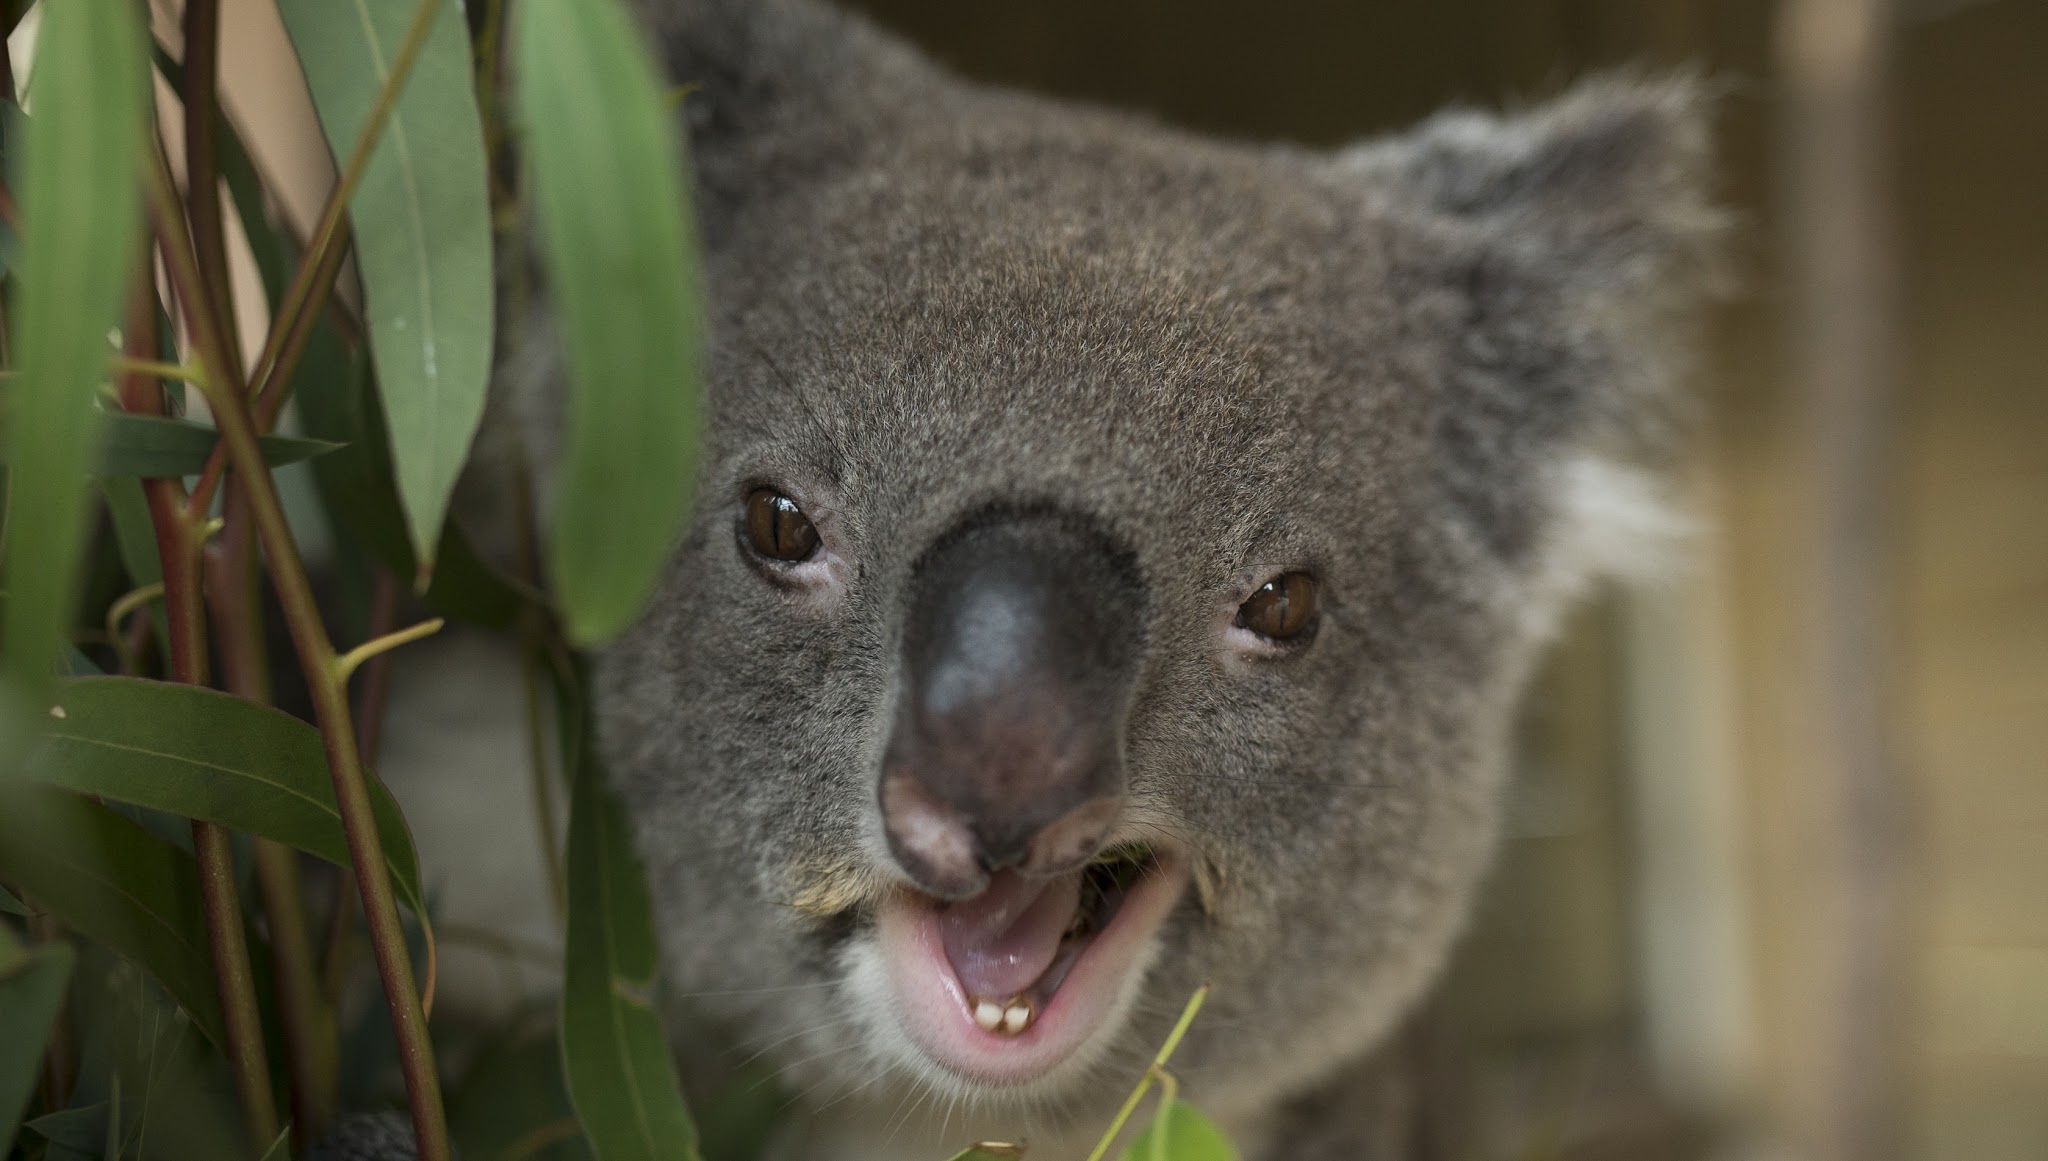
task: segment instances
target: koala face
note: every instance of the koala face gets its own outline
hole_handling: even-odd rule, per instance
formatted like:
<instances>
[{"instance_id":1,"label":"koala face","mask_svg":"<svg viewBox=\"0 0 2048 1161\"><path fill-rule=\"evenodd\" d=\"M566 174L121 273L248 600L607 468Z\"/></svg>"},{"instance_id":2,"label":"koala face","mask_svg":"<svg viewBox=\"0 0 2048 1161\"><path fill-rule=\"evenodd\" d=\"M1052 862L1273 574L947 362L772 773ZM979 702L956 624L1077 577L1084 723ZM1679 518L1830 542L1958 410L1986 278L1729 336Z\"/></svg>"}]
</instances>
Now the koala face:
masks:
<instances>
[{"instance_id":1,"label":"koala face","mask_svg":"<svg viewBox=\"0 0 2048 1161\"><path fill-rule=\"evenodd\" d=\"M1211 143L1124 117L972 88L862 25L822 8L766 3L660 7L649 16L679 81L698 81L693 135L713 319L710 414L693 522L646 618L600 660L599 706L606 754L647 863L672 984L825 1101L888 1111L918 1093L1054 1124L1105 1116L1198 984L1213 996L1175 1062L1197 1099L1244 1127L1376 1042L1426 986L1454 937L1493 838L1512 701L1547 627L1585 578L1625 563L1625 541L1674 362L1671 320L1693 297L1713 222L1699 193L1703 130L1685 85L1595 84L1517 120L1446 116L1407 136L1331 154Z\"/></svg>"}]
</instances>

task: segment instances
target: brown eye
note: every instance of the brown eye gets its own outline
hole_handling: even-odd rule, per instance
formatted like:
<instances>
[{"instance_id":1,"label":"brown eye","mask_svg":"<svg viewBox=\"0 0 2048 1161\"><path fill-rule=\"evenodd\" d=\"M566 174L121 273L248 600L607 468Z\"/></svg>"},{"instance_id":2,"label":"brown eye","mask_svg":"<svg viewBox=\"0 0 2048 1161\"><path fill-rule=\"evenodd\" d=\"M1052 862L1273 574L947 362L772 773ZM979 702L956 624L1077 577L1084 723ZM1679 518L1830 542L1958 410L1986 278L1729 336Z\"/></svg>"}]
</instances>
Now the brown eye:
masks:
<instances>
[{"instance_id":1,"label":"brown eye","mask_svg":"<svg viewBox=\"0 0 2048 1161\"><path fill-rule=\"evenodd\" d=\"M774 560L792 563L804 561L813 555L819 543L819 534L811 521L791 498L768 488L757 488L747 497L745 518L747 537L752 548L762 556Z\"/></svg>"},{"instance_id":2,"label":"brown eye","mask_svg":"<svg viewBox=\"0 0 2048 1161\"><path fill-rule=\"evenodd\" d=\"M1265 583L1242 604L1236 618L1236 625L1276 641L1287 641L1298 637L1312 626L1317 609L1317 585L1313 578L1303 572L1290 572Z\"/></svg>"}]
</instances>

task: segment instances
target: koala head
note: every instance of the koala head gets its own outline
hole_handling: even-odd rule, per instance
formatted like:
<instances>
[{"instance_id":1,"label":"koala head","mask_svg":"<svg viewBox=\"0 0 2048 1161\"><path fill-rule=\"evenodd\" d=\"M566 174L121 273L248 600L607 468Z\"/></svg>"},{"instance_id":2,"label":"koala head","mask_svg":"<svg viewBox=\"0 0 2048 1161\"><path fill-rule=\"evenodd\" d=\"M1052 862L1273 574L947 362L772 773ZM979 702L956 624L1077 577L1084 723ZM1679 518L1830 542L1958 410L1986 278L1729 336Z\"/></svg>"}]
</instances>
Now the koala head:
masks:
<instances>
[{"instance_id":1,"label":"koala head","mask_svg":"<svg viewBox=\"0 0 2048 1161\"><path fill-rule=\"evenodd\" d=\"M1100 1121L1199 983L1214 990L1175 1064L1197 1098L1242 1123L1373 1046L1430 981L1457 932L1494 837L1513 701L1545 633L1587 578L1630 565L1632 539L1657 517L1644 463L1664 446L1686 312L1702 288L1716 223L1704 195L1706 129L1692 85L1602 80L1515 117L1446 113L1406 135L1333 152L1212 142L1128 116L982 88L954 79L856 18L796 1L644 3L644 16L688 101L712 322L709 421L694 515L659 597L599 665L601 735L649 873L671 982L815 1094L887 1110L917 1092L967 1106Z\"/></svg>"}]
</instances>

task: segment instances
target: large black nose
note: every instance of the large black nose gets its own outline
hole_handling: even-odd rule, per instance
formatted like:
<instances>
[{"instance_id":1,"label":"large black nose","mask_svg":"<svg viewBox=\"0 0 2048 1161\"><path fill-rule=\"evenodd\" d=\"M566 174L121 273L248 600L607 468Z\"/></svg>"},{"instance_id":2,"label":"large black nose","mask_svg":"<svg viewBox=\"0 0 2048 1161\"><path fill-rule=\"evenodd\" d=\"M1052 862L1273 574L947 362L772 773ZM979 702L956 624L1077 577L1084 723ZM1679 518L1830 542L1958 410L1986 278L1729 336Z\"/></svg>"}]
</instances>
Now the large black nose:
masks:
<instances>
[{"instance_id":1,"label":"large black nose","mask_svg":"<svg viewBox=\"0 0 2048 1161\"><path fill-rule=\"evenodd\" d=\"M891 851L919 887L943 898L965 898L980 891L994 870L1012 866L1029 875L1052 875L1082 864L1098 852L1119 817L1125 797L1124 726L1140 652L1145 595L1132 561L1086 525L1060 516L1030 515L983 522L943 539L922 559L913 578L903 646L904 685L877 790Z\"/></svg>"}]
</instances>

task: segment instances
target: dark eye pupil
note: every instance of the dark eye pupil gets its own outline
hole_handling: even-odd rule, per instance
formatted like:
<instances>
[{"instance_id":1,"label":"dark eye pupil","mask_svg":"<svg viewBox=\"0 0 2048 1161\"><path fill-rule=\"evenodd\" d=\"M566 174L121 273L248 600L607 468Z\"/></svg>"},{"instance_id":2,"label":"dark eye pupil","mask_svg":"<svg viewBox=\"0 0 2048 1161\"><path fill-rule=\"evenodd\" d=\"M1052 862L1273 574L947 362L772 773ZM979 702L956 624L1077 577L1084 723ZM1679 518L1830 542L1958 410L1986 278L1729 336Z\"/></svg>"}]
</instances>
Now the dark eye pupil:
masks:
<instances>
[{"instance_id":1,"label":"dark eye pupil","mask_svg":"<svg viewBox=\"0 0 2048 1161\"><path fill-rule=\"evenodd\" d=\"M1285 574L1265 583L1241 606L1236 619L1237 625L1274 640L1288 640L1299 636L1312 624L1317 605L1317 589L1314 580L1305 573L1294 572Z\"/></svg>"},{"instance_id":2,"label":"dark eye pupil","mask_svg":"<svg viewBox=\"0 0 2048 1161\"><path fill-rule=\"evenodd\" d=\"M798 562L809 558L816 550L819 538L815 526L791 498L769 488L759 488L750 493L746 507L746 531L751 547L764 557L785 562Z\"/></svg>"}]
</instances>

